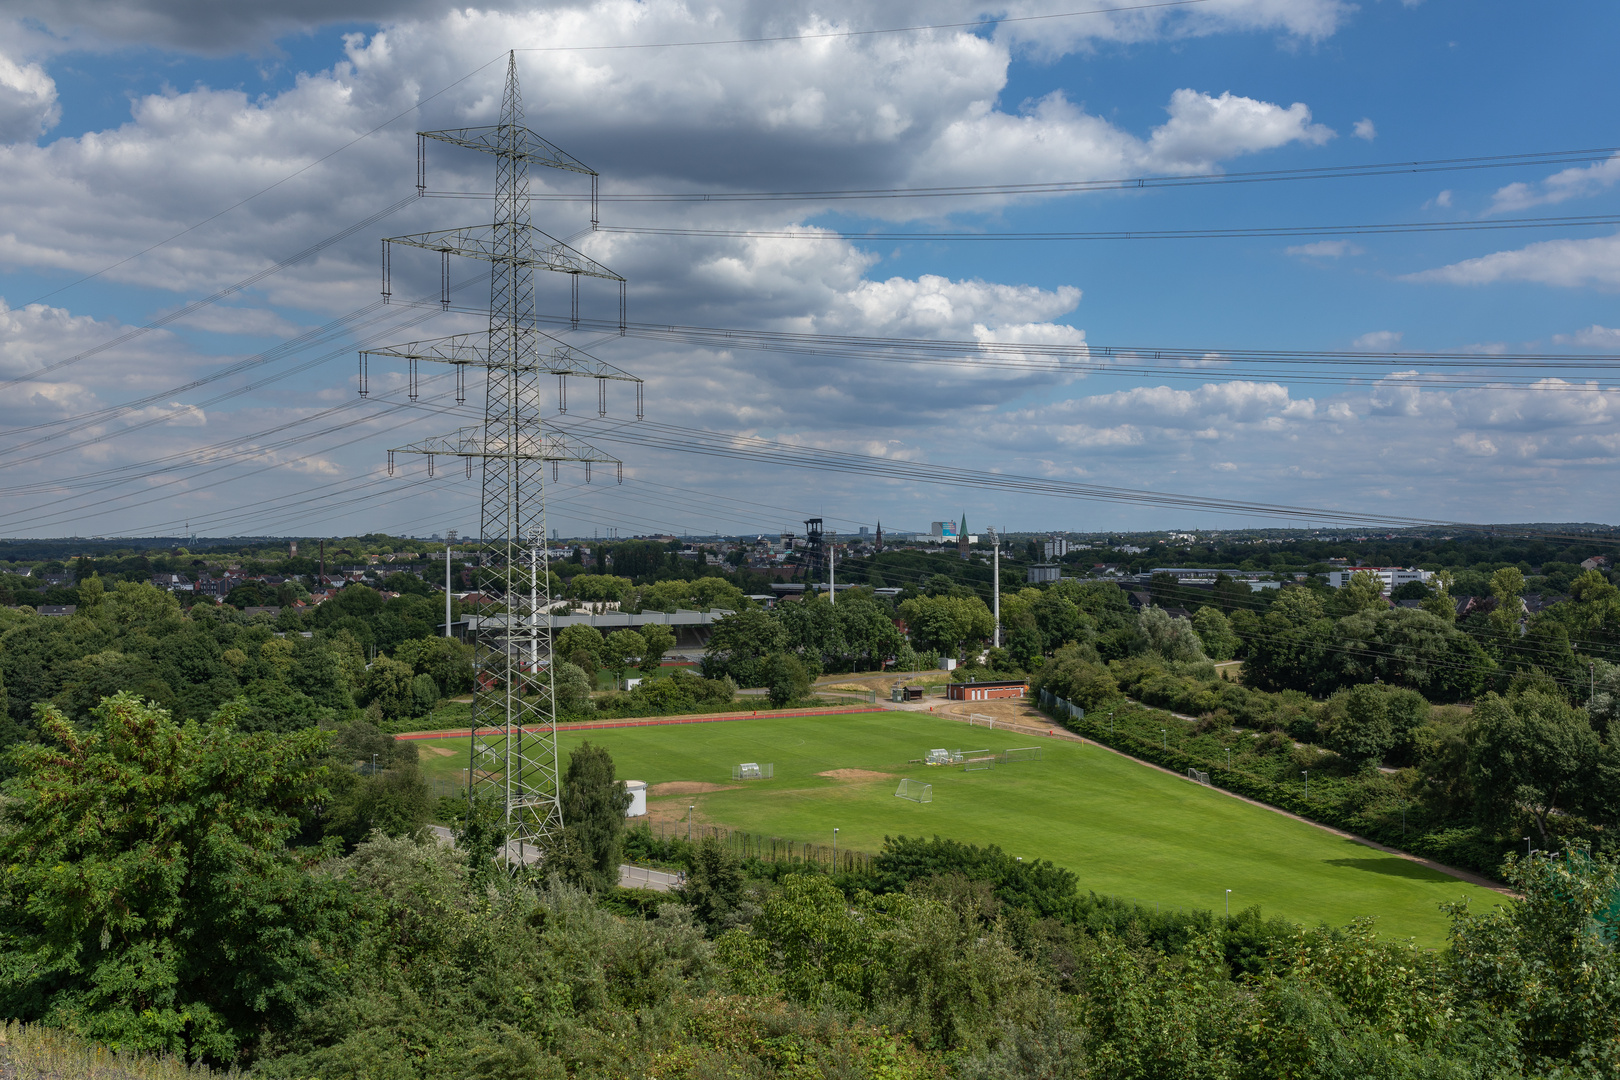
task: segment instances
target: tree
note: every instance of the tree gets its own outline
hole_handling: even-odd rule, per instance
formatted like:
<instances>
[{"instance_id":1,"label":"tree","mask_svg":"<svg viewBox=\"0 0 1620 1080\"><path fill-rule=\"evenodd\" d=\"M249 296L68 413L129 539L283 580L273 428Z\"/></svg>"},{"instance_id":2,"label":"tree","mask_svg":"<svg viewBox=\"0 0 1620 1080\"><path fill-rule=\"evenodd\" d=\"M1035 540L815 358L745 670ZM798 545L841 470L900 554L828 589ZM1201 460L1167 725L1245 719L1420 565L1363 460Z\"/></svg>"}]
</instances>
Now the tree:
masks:
<instances>
[{"instance_id":1,"label":"tree","mask_svg":"<svg viewBox=\"0 0 1620 1080\"><path fill-rule=\"evenodd\" d=\"M756 687L765 685L763 663L765 657L784 648L787 640L786 633L780 622L773 614L757 610L749 610L720 618L714 623L703 661L703 675L708 678L730 677L741 687Z\"/></svg>"},{"instance_id":2,"label":"tree","mask_svg":"<svg viewBox=\"0 0 1620 1080\"><path fill-rule=\"evenodd\" d=\"M644 676L653 677L658 673L664 654L675 645L676 637L665 625L655 623L644 626L638 631L644 643L639 666Z\"/></svg>"},{"instance_id":3,"label":"tree","mask_svg":"<svg viewBox=\"0 0 1620 1080\"><path fill-rule=\"evenodd\" d=\"M1172 617L1160 607L1150 606L1142 611L1139 617L1139 627L1151 648L1169 661L1199 661L1207 659L1203 651L1199 637L1190 621L1183 616Z\"/></svg>"},{"instance_id":4,"label":"tree","mask_svg":"<svg viewBox=\"0 0 1620 1080\"><path fill-rule=\"evenodd\" d=\"M1456 606L1450 590L1453 583L1453 578L1450 571L1436 571L1433 579L1434 587L1428 595L1420 599L1421 609L1448 623L1454 623L1456 619Z\"/></svg>"},{"instance_id":5,"label":"tree","mask_svg":"<svg viewBox=\"0 0 1620 1080\"><path fill-rule=\"evenodd\" d=\"M1070 642L1090 642L1094 637L1094 623L1069 596L1056 590L1047 590L1028 607L1040 634L1044 651L1051 652Z\"/></svg>"},{"instance_id":6,"label":"tree","mask_svg":"<svg viewBox=\"0 0 1620 1080\"><path fill-rule=\"evenodd\" d=\"M284 735L244 734L228 723L179 723L127 693L98 705L93 726L79 732L54 708L41 710L42 743L22 743L7 753L16 775L7 785L9 826L0 836L0 969L0 1008L6 1016L44 1022L131 1049L231 1060L263 1029L285 1027L319 1002L333 974L332 947L359 924L354 912L344 910L336 882L304 871L304 855L289 847L303 812L327 798L319 767L328 737L313 730Z\"/></svg>"},{"instance_id":7,"label":"tree","mask_svg":"<svg viewBox=\"0 0 1620 1080\"><path fill-rule=\"evenodd\" d=\"M743 899L745 880L739 859L712 836L705 836L688 857L686 880L676 892L682 902L693 908L694 915L712 931L723 929L729 916L736 910Z\"/></svg>"},{"instance_id":8,"label":"tree","mask_svg":"<svg viewBox=\"0 0 1620 1080\"><path fill-rule=\"evenodd\" d=\"M1366 571L1356 571L1344 586L1334 592L1327 606L1333 614L1342 616L1355 614L1370 609L1381 609L1388 606L1382 595L1382 582L1376 575Z\"/></svg>"},{"instance_id":9,"label":"tree","mask_svg":"<svg viewBox=\"0 0 1620 1080\"><path fill-rule=\"evenodd\" d=\"M771 655L764 661L763 668L769 699L773 706L780 708L804 697L809 691L812 681L802 662L791 653L779 652Z\"/></svg>"},{"instance_id":10,"label":"tree","mask_svg":"<svg viewBox=\"0 0 1620 1080\"><path fill-rule=\"evenodd\" d=\"M553 648L554 655L576 665L586 672L588 677L593 676L602 663L604 640L602 635L595 627L584 624L573 624L563 628L557 635Z\"/></svg>"},{"instance_id":11,"label":"tree","mask_svg":"<svg viewBox=\"0 0 1620 1080\"><path fill-rule=\"evenodd\" d=\"M437 636L405 640L393 650L393 658L411 667L416 674L430 676L438 688L439 694L447 697L466 692L473 688L472 649L453 638Z\"/></svg>"},{"instance_id":12,"label":"tree","mask_svg":"<svg viewBox=\"0 0 1620 1080\"><path fill-rule=\"evenodd\" d=\"M1204 606L1199 608L1192 618L1192 626L1197 633L1205 654L1212 660L1223 661L1232 659L1241 643L1232 629L1231 621L1216 607Z\"/></svg>"},{"instance_id":13,"label":"tree","mask_svg":"<svg viewBox=\"0 0 1620 1080\"><path fill-rule=\"evenodd\" d=\"M376 707L383 721L391 721L421 715L420 703L413 692L414 671L409 666L382 655L376 659L366 673L361 695L362 704Z\"/></svg>"},{"instance_id":14,"label":"tree","mask_svg":"<svg viewBox=\"0 0 1620 1080\"><path fill-rule=\"evenodd\" d=\"M589 602L616 602L622 600L632 587L630 578L604 574L579 574L571 579L568 586L573 598Z\"/></svg>"},{"instance_id":15,"label":"tree","mask_svg":"<svg viewBox=\"0 0 1620 1080\"><path fill-rule=\"evenodd\" d=\"M553 662L551 669L556 704L559 714L577 716L590 713L594 707L591 695L592 687L591 680L584 670L564 659Z\"/></svg>"},{"instance_id":16,"label":"tree","mask_svg":"<svg viewBox=\"0 0 1620 1080\"><path fill-rule=\"evenodd\" d=\"M1395 731L1389 714L1388 703L1382 689L1376 685L1362 684L1350 689L1344 698L1344 712L1332 725L1329 742L1330 747L1343 756L1363 766L1378 764L1395 743Z\"/></svg>"},{"instance_id":17,"label":"tree","mask_svg":"<svg viewBox=\"0 0 1620 1080\"><path fill-rule=\"evenodd\" d=\"M626 810L631 800L624 783L616 779L613 760L606 748L586 742L570 754L562 788L562 812L566 832L582 857L585 879L579 883L598 888L608 888L617 884Z\"/></svg>"},{"instance_id":18,"label":"tree","mask_svg":"<svg viewBox=\"0 0 1620 1080\"><path fill-rule=\"evenodd\" d=\"M994 620L987 606L978 597L922 596L905 600L900 607L900 614L907 624L915 648L937 650L948 655L956 655L966 641L986 639L994 631Z\"/></svg>"},{"instance_id":19,"label":"tree","mask_svg":"<svg viewBox=\"0 0 1620 1080\"><path fill-rule=\"evenodd\" d=\"M1534 817L1543 848L1548 848L1547 821L1561 807L1572 810L1593 776L1601 752L1598 737L1584 713L1554 695L1530 690L1512 701L1491 692L1475 707L1468 772L1483 820L1500 823L1521 806Z\"/></svg>"},{"instance_id":20,"label":"tree","mask_svg":"<svg viewBox=\"0 0 1620 1080\"><path fill-rule=\"evenodd\" d=\"M605 637L602 653L604 665L615 673L616 686L631 665L632 660L641 656L646 649L646 639L635 630L624 629L615 631Z\"/></svg>"}]
</instances>

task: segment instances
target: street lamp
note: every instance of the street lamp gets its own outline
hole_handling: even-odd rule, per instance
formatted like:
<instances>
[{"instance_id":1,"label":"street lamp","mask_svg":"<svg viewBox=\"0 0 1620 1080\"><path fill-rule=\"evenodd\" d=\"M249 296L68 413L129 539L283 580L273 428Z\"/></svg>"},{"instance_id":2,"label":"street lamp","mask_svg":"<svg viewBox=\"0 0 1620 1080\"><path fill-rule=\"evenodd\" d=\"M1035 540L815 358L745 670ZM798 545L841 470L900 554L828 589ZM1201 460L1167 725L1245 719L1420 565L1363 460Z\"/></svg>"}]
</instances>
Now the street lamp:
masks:
<instances>
[{"instance_id":1,"label":"street lamp","mask_svg":"<svg viewBox=\"0 0 1620 1080\"><path fill-rule=\"evenodd\" d=\"M693 812L695 809L695 805L689 805L688 830L687 838L690 843L691 839L692 821Z\"/></svg>"},{"instance_id":2,"label":"street lamp","mask_svg":"<svg viewBox=\"0 0 1620 1080\"><path fill-rule=\"evenodd\" d=\"M1109 715L1110 723L1110 735L1112 736L1114 733L1114 712L1110 711Z\"/></svg>"},{"instance_id":3,"label":"street lamp","mask_svg":"<svg viewBox=\"0 0 1620 1080\"><path fill-rule=\"evenodd\" d=\"M1229 888L1225 890L1225 914L1228 919L1230 915L1230 897L1232 890Z\"/></svg>"},{"instance_id":4,"label":"street lamp","mask_svg":"<svg viewBox=\"0 0 1620 1080\"><path fill-rule=\"evenodd\" d=\"M1163 748L1167 749L1167 729L1161 727L1162 745Z\"/></svg>"},{"instance_id":5,"label":"street lamp","mask_svg":"<svg viewBox=\"0 0 1620 1080\"><path fill-rule=\"evenodd\" d=\"M837 842L839 830L836 826L833 830L833 856L834 868L836 871L837 863Z\"/></svg>"},{"instance_id":6,"label":"street lamp","mask_svg":"<svg viewBox=\"0 0 1620 1080\"><path fill-rule=\"evenodd\" d=\"M1308 801L1308 770L1302 770L1302 775L1304 778L1304 796Z\"/></svg>"},{"instance_id":7,"label":"street lamp","mask_svg":"<svg viewBox=\"0 0 1620 1080\"><path fill-rule=\"evenodd\" d=\"M377 754L373 752L372 757L371 775L375 775L376 769L376 764Z\"/></svg>"},{"instance_id":8,"label":"street lamp","mask_svg":"<svg viewBox=\"0 0 1620 1080\"><path fill-rule=\"evenodd\" d=\"M1532 851L1530 846L1531 838L1526 836L1524 839L1526 843L1527 847L1527 859L1531 857Z\"/></svg>"},{"instance_id":9,"label":"street lamp","mask_svg":"<svg viewBox=\"0 0 1620 1080\"><path fill-rule=\"evenodd\" d=\"M1228 768L1230 772L1231 769L1231 761L1230 756L1231 752L1231 748L1227 747L1229 748L1224 748L1227 756Z\"/></svg>"}]
</instances>

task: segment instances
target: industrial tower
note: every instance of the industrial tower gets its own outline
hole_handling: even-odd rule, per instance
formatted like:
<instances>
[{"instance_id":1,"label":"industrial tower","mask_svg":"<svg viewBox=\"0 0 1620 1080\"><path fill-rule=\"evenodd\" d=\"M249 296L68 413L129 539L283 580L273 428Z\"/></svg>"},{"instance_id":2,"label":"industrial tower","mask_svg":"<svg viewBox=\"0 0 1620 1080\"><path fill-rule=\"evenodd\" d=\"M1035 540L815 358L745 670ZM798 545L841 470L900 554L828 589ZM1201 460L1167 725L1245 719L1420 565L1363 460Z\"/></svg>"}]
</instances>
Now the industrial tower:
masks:
<instances>
[{"instance_id":1,"label":"industrial tower","mask_svg":"<svg viewBox=\"0 0 1620 1080\"><path fill-rule=\"evenodd\" d=\"M583 463L587 483L593 462L614 465L622 482L622 463L577 439L544 426L541 376L558 375L558 412L566 411L566 378L587 377L598 380L599 413L606 415L606 380L635 383L638 419L641 414L641 380L544 333L537 326L534 271L538 269L570 274L573 319L578 321L580 277L619 282L621 334L624 322L624 278L530 224L529 166L538 164L591 177L593 227L596 223L597 173L525 127L513 52L498 125L418 133L418 188L425 191L425 142L430 139L491 154L497 164L493 223L391 238L383 240L383 296L391 296L391 244L441 252L442 304L449 306L449 259L455 254L492 264L488 330L361 352L361 394L367 393L367 357L384 355L409 361L409 397L418 397L417 363L429 361L454 365L457 403L465 402L467 368L485 372L484 424L388 451L390 474L395 452L427 455L430 477L437 454L463 458L470 478L476 458L482 471L481 530L476 552L475 587L506 611L476 619L469 798L490 798L502 812L509 861L526 862L543 855L562 828L550 644L550 575L546 553L544 473L548 461L555 481L559 462Z\"/></svg>"}]
</instances>

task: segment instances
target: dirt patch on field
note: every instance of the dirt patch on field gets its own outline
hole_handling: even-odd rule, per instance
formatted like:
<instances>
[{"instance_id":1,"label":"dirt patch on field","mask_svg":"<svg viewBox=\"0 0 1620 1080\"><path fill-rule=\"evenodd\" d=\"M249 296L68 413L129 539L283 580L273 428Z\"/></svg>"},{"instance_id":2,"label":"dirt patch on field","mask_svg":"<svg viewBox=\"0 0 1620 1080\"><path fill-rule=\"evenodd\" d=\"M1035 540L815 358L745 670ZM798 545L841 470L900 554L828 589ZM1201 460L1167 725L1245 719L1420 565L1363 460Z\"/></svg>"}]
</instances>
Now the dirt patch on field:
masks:
<instances>
[{"instance_id":1,"label":"dirt patch on field","mask_svg":"<svg viewBox=\"0 0 1620 1080\"><path fill-rule=\"evenodd\" d=\"M457 756L455 751L451 749L424 745L419 748L427 753L443 757L450 757Z\"/></svg>"},{"instance_id":2,"label":"dirt patch on field","mask_svg":"<svg viewBox=\"0 0 1620 1080\"><path fill-rule=\"evenodd\" d=\"M859 769L846 768L826 771L816 774L820 776L838 780L853 782L888 780L897 779L895 775L881 772Z\"/></svg>"},{"instance_id":3,"label":"dirt patch on field","mask_svg":"<svg viewBox=\"0 0 1620 1080\"><path fill-rule=\"evenodd\" d=\"M654 798L668 796L697 794L736 789L737 785L724 785L706 782L684 781L671 781L651 785L648 789L648 796Z\"/></svg>"}]
</instances>

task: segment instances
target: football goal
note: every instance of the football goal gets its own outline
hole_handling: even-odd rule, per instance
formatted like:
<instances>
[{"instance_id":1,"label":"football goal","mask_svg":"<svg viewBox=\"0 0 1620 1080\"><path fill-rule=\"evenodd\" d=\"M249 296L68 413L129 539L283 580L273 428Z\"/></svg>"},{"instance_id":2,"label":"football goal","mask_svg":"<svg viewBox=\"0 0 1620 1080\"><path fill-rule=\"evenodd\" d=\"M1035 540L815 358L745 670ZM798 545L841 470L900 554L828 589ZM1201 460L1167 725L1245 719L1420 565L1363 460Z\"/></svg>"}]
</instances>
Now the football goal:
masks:
<instances>
[{"instance_id":1,"label":"football goal","mask_svg":"<svg viewBox=\"0 0 1620 1080\"><path fill-rule=\"evenodd\" d=\"M733 766L732 771L732 779L739 780L768 779L774 777L774 763L741 763Z\"/></svg>"},{"instance_id":2,"label":"football goal","mask_svg":"<svg viewBox=\"0 0 1620 1080\"><path fill-rule=\"evenodd\" d=\"M964 764L964 772L983 771L993 770L995 763L994 758L990 757L970 759Z\"/></svg>"},{"instance_id":3,"label":"football goal","mask_svg":"<svg viewBox=\"0 0 1620 1080\"><path fill-rule=\"evenodd\" d=\"M895 793L896 797L919 803L932 803L932 785L930 784L908 778L902 778Z\"/></svg>"},{"instance_id":4,"label":"football goal","mask_svg":"<svg viewBox=\"0 0 1620 1080\"><path fill-rule=\"evenodd\" d=\"M1208 772L1189 767L1187 771L1188 777L1196 782L1207 786L1210 782Z\"/></svg>"},{"instance_id":5,"label":"football goal","mask_svg":"<svg viewBox=\"0 0 1620 1080\"><path fill-rule=\"evenodd\" d=\"M983 725L988 729L993 730L994 718L983 714L971 714L969 720L970 726L976 726Z\"/></svg>"},{"instance_id":6,"label":"football goal","mask_svg":"<svg viewBox=\"0 0 1620 1080\"><path fill-rule=\"evenodd\" d=\"M1015 762L1038 761L1042 759L1042 747L1009 748L1001 754L1001 762L1005 764Z\"/></svg>"}]
</instances>

